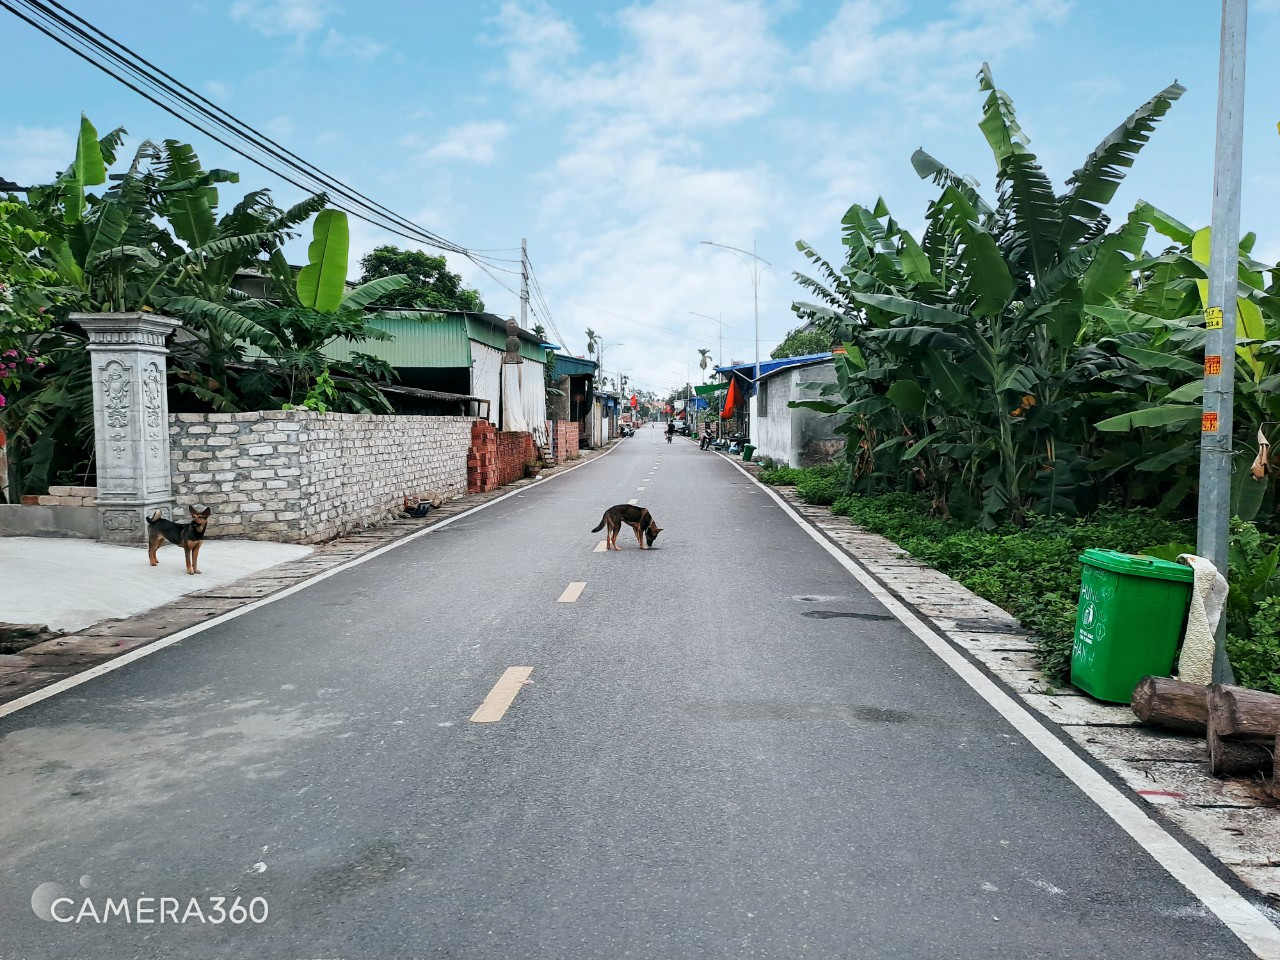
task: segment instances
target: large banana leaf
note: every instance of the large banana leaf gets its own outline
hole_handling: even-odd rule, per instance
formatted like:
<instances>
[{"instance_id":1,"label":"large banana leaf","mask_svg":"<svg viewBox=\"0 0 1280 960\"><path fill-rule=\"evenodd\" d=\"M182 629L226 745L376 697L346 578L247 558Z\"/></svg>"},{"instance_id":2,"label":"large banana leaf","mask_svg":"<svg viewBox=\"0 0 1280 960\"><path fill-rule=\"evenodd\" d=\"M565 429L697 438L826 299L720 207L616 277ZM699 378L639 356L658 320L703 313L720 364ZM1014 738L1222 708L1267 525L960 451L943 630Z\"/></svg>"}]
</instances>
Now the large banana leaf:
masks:
<instances>
[{"instance_id":1,"label":"large banana leaf","mask_svg":"<svg viewBox=\"0 0 1280 960\"><path fill-rule=\"evenodd\" d=\"M923 415L926 402L926 395L923 389L914 380L904 379L895 382L888 388L887 395L898 410L907 415L918 416Z\"/></svg>"},{"instance_id":2,"label":"large banana leaf","mask_svg":"<svg viewBox=\"0 0 1280 960\"><path fill-rule=\"evenodd\" d=\"M97 133L87 116L82 114L74 161L71 169L63 178L65 185L64 218L66 223L73 224L79 221L84 214L85 200L84 187L105 183L106 169Z\"/></svg>"},{"instance_id":3,"label":"large banana leaf","mask_svg":"<svg viewBox=\"0 0 1280 960\"><path fill-rule=\"evenodd\" d=\"M1059 249L1064 252L1072 248L1093 230L1105 204L1110 202L1123 179L1125 169L1131 167L1138 153L1147 142L1157 123L1186 89L1176 82L1161 91L1145 103L1100 143L1067 182L1070 189L1060 200L1060 222Z\"/></svg>"},{"instance_id":4,"label":"large banana leaf","mask_svg":"<svg viewBox=\"0 0 1280 960\"><path fill-rule=\"evenodd\" d=\"M216 224L213 210L217 201L217 193L211 182L235 182L239 176L225 171L204 171L194 150L190 145L166 139L164 155L159 165L164 176L156 189L164 196L162 210L177 236L191 247L201 247L216 236Z\"/></svg>"},{"instance_id":5,"label":"large banana leaf","mask_svg":"<svg viewBox=\"0 0 1280 960\"><path fill-rule=\"evenodd\" d=\"M1141 427L1165 426L1189 422L1200 418L1203 408L1199 405L1181 405L1169 404L1146 408L1112 417L1095 424L1096 430L1110 432L1126 432Z\"/></svg>"},{"instance_id":6,"label":"large banana leaf","mask_svg":"<svg viewBox=\"0 0 1280 960\"><path fill-rule=\"evenodd\" d=\"M996 87L988 65L984 63L979 73L980 88L988 93L979 125L995 156L998 172L997 185L1002 194L1002 206L1009 206L1014 212L1013 228L1016 233L1009 244L1019 255L1027 272L1038 281L1054 264L1057 258L1058 213L1056 196L1049 180L1026 145L1029 141L1017 121L1012 101L1005 92Z\"/></svg>"},{"instance_id":7,"label":"large banana leaf","mask_svg":"<svg viewBox=\"0 0 1280 960\"><path fill-rule=\"evenodd\" d=\"M297 293L302 306L325 312L333 312L340 308L345 290L349 244L348 224L345 212L328 209L317 215L313 230L313 240L308 250L309 263L300 272L297 281Z\"/></svg>"},{"instance_id":8,"label":"large banana leaf","mask_svg":"<svg viewBox=\"0 0 1280 960\"><path fill-rule=\"evenodd\" d=\"M922 149L918 149L911 155L911 162L920 179L931 179L937 184L951 187L963 193L980 215L986 217L995 213L989 204L977 193L977 181L960 176Z\"/></svg>"},{"instance_id":9,"label":"large banana leaf","mask_svg":"<svg viewBox=\"0 0 1280 960\"><path fill-rule=\"evenodd\" d=\"M949 325L970 323L970 318L961 313L907 299L901 297L850 290L849 297L857 303L917 322Z\"/></svg>"},{"instance_id":10,"label":"large banana leaf","mask_svg":"<svg viewBox=\"0 0 1280 960\"><path fill-rule=\"evenodd\" d=\"M343 310L361 309L386 293L393 291L407 285L409 281L407 276L403 274L391 275L393 276L380 277L362 284L347 292L342 301L341 306Z\"/></svg>"},{"instance_id":11,"label":"large banana leaf","mask_svg":"<svg viewBox=\"0 0 1280 960\"><path fill-rule=\"evenodd\" d=\"M1014 284L1008 265L993 236L979 224L977 211L961 191L948 186L933 207L934 214L960 242L956 263L965 279L966 294L971 300L971 312L977 316L997 316L1006 308L1013 294Z\"/></svg>"},{"instance_id":12,"label":"large banana leaf","mask_svg":"<svg viewBox=\"0 0 1280 960\"><path fill-rule=\"evenodd\" d=\"M1238 340L1264 340L1266 336L1266 327L1260 310L1255 303L1242 297L1236 297L1236 336ZM1207 268L1210 262L1212 238L1211 227L1203 227L1195 233L1191 243L1191 253L1194 261ZM1264 373L1264 365L1259 357L1256 346L1238 345L1236 349L1237 356L1247 365L1255 382L1259 381ZM1196 284L1203 308L1209 306L1209 282L1207 278L1197 277Z\"/></svg>"}]
</instances>

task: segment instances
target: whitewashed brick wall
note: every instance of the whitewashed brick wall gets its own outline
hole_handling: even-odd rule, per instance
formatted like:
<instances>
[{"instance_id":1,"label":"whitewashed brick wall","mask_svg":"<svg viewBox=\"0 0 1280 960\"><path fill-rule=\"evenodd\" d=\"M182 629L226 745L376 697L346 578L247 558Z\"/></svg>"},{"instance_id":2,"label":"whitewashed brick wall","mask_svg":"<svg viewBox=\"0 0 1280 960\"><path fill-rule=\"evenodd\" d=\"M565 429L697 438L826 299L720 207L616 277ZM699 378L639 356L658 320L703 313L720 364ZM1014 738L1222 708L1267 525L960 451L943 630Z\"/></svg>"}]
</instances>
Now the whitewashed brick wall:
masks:
<instances>
[{"instance_id":1,"label":"whitewashed brick wall","mask_svg":"<svg viewBox=\"0 0 1280 960\"><path fill-rule=\"evenodd\" d=\"M209 535L294 542L318 542L400 515L404 498L434 490L447 499L467 493L466 461L471 439L471 418L329 414L295 410L224 414L174 414L170 416L172 475L180 516L190 504L213 509Z\"/></svg>"}]
</instances>

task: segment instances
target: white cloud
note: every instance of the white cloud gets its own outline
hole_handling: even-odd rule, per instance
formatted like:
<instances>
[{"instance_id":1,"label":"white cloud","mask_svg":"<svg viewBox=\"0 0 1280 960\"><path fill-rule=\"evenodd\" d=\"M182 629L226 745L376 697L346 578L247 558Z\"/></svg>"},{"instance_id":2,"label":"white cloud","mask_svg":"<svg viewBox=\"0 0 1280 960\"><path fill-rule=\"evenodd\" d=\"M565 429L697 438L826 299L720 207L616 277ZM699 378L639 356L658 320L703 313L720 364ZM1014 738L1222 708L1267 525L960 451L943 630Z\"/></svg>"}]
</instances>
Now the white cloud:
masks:
<instances>
[{"instance_id":1,"label":"white cloud","mask_svg":"<svg viewBox=\"0 0 1280 960\"><path fill-rule=\"evenodd\" d=\"M320 48L322 53L332 57L365 60L373 59L385 53L388 49L388 45L377 41L365 35L347 34L331 28L328 32Z\"/></svg>"},{"instance_id":2,"label":"white cloud","mask_svg":"<svg viewBox=\"0 0 1280 960\"><path fill-rule=\"evenodd\" d=\"M482 165L489 165L496 159L498 146L506 139L510 131L509 125L500 121L470 121L447 130L439 140L434 140L418 135L413 135L402 140L402 144L418 150L422 159L429 161L457 160Z\"/></svg>"},{"instance_id":3,"label":"white cloud","mask_svg":"<svg viewBox=\"0 0 1280 960\"><path fill-rule=\"evenodd\" d=\"M204 82L203 87L205 93L210 98L216 102L225 102L230 97L230 90L227 85L221 82L212 80Z\"/></svg>"},{"instance_id":4,"label":"white cloud","mask_svg":"<svg viewBox=\"0 0 1280 960\"><path fill-rule=\"evenodd\" d=\"M289 37L300 43L323 26L331 10L330 5L323 0L235 0L230 11L231 19L245 25L266 36L282 36Z\"/></svg>"},{"instance_id":5,"label":"white cloud","mask_svg":"<svg viewBox=\"0 0 1280 960\"><path fill-rule=\"evenodd\" d=\"M920 22L903 0L846 0L830 23L805 51L795 75L804 83L819 89L858 89L892 93L895 98L923 104L936 103L938 95L950 96L957 75L972 77L977 63L1025 46L1039 29L1063 22L1070 8L1070 0L955 0L944 15Z\"/></svg>"},{"instance_id":6,"label":"white cloud","mask_svg":"<svg viewBox=\"0 0 1280 960\"><path fill-rule=\"evenodd\" d=\"M980 61L1030 45L1037 31L1062 21L1068 6L1060 0L960 0L910 20L902 0L847 0L824 26L789 50L776 28L784 7L753 0L640 0L602 21L615 29L616 53L592 56L570 18L536 0L503 5L491 38L504 52L505 78L522 108L521 119L544 125L563 115L561 153L534 177L543 194L535 219L555 226L529 249L570 352L582 353L586 326L620 346L606 362L652 376L654 388L683 381L687 359L697 380L697 347L719 351L717 325L689 313L724 314L725 359L751 360L755 354L751 272L726 252L698 245L706 239L750 250L753 236L761 239L760 254L776 262L759 277L761 357L797 322L789 306L802 296L789 274L805 264L790 244L800 236L839 259L839 220L853 200L869 205L899 180L908 149L886 161L884 152L901 148L901 139L953 123L958 98L968 111L975 106L973 75ZM857 121L799 122L786 107L798 97L841 103ZM765 140L796 146L792 152L752 148ZM724 143L737 139L744 147L737 154ZM910 219L909 201L901 201L900 216Z\"/></svg>"},{"instance_id":7,"label":"white cloud","mask_svg":"<svg viewBox=\"0 0 1280 960\"><path fill-rule=\"evenodd\" d=\"M278 141L288 140L296 131L295 123L287 116L282 115L272 118L262 126L270 137Z\"/></svg>"},{"instance_id":8,"label":"white cloud","mask_svg":"<svg viewBox=\"0 0 1280 960\"><path fill-rule=\"evenodd\" d=\"M0 137L0 176L24 186L47 183L57 178L74 160L76 148L73 132L79 127L69 122L65 128L37 128L19 127L10 134Z\"/></svg>"},{"instance_id":9,"label":"white cloud","mask_svg":"<svg viewBox=\"0 0 1280 960\"><path fill-rule=\"evenodd\" d=\"M505 3L496 21L500 30L497 42L506 49L507 70L514 89L540 106L563 110L626 110L657 124L680 127L729 124L766 110L783 50L772 36L769 12L759 0L658 0L625 8L616 18L627 48L615 61L570 68L569 61L581 49L577 33L571 24L542 4L531 7L514 2Z\"/></svg>"}]
</instances>

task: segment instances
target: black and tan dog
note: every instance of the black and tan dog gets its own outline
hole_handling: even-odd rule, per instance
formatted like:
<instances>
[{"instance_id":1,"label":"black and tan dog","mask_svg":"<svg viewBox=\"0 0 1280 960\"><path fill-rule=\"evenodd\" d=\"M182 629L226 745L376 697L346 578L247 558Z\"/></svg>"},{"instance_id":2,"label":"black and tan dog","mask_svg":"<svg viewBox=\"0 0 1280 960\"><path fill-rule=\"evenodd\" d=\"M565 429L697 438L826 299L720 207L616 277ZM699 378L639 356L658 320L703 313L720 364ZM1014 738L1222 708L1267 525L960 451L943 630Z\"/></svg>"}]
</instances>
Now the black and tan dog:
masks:
<instances>
[{"instance_id":1,"label":"black and tan dog","mask_svg":"<svg viewBox=\"0 0 1280 960\"><path fill-rule=\"evenodd\" d=\"M632 526L641 549L651 547L656 537L661 531L647 508L629 504L618 504L606 510L599 525L591 531L596 532L607 526L608 530L606 542L608 549L621 550L616 541L623 523Z\"/></svg>"},{"instance_id":2,"label":"black and tan dog","mask_svg":"<svg viewBox=\"0 0 1280 960\"><path fill-rule=\"evenodd\" d=\"M190 509L190 522L183 524L176 523L162 517L159 510L147 520L148 532L149 561L151 566L157 566L156 552L167 540L183 547L187 574L192 575L199 574L198 565L198 557L211 511L208 507L198 512L193 505Z\"/></svg>"}]
</instances>

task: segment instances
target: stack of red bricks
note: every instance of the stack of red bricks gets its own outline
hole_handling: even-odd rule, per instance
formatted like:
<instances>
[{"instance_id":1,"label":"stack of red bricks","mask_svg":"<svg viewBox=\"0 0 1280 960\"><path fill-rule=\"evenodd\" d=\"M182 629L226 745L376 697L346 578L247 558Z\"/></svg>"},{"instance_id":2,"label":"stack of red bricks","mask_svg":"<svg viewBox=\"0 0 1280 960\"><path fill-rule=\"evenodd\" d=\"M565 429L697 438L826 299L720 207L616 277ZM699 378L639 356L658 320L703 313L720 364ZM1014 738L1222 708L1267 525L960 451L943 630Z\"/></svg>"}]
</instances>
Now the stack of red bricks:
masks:
<instances>
[{"instance_id":1,"label":"stack of red bricks","mask_svg":"<svg viewBox=\"0 0 1280 960\"><path fill-rule=\"evenodd\" d=\"M537 457L532 435L527 432L515 432L501 431L496 434L497 480L498 485L509 484L525 476L527 465Z\"/></svg>"},{"instance_id":2,"label":"stack of red bricks","mask_svg":"<svg viewBox=\"0 0 1280 960\"><path fill-rule=\"evenodd\" d=\"M467 459L468 493L483 492L495 489L499 484L497 465L497 435L494 426L487 421L477 420L472 425L471 444Z\"/></svg>"}]
</instances>

